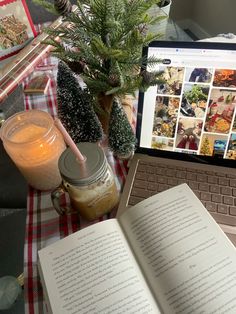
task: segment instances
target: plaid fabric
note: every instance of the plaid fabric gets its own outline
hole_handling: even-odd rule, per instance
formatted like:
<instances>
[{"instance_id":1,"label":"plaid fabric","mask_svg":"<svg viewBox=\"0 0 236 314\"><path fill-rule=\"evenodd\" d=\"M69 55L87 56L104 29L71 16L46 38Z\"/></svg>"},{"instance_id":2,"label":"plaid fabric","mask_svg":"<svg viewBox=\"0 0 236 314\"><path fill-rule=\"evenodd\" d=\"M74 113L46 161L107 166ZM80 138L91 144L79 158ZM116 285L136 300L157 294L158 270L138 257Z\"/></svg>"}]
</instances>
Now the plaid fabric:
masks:
<instances>
[{"instance_id":1,"label":"plaid fabric","mask_svg":"<svg viewBox=\"0 0 236 314\"><path fill-rule=\"evenodd\" d=\"M51 202L50 193L39 191L29 187L27 203L27 210L26 233L24 252L25 302L25 313L35 314L37 313L41 314L46 312L43 300L43 293L39 277L37 266L37 254L38 250L74 232L91 224L74 214L63 216L59 216L53 207ZM34 96L30 95L24 95L25 105L25 110L34 109L38 109L46 111L55 117L57 113L56 90L57 59L49 57L34 70L43 70L48 69L51 76L51 83L47 95ZM127 173L127 161L123 162L115 159L110 151L104 147L107 158L115 174L117 186L121 190L125 181ZM98 220L108 219L115 216L116 210ZM27 77L23 82L23 88L28 82L31 77ZM69 201L67 196L65 196L65 204Z\"/></svg>"}]
</instances>

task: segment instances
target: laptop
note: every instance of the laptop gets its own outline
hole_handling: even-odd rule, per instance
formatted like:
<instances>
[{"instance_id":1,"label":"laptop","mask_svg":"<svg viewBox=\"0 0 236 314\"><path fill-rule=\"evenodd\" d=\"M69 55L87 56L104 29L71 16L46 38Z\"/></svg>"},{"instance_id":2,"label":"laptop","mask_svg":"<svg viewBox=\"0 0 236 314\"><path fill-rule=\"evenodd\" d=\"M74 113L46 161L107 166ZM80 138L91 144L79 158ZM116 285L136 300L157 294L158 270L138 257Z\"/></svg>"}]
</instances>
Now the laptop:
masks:
<instances>
[{"instance_id":1,"label":"laptop","mask_svg":"<svg viewBox=\"0 0 236 314\"><path fill-rule=\"evenodd\" d=\"M160 81L157 85L149 87L144 93L140 92L138 98L136 133L137 139L137 149L131 161L117 214L120 215L126 208L135 204L152 195L182 183L187 183L231 240L236 246L236 44L204 42L175 42L155 41L143 49L143 57L150 57L154 56L162 60L154 67L147 67L147 71L160 71Z\"/></svg>"}]
</instances>

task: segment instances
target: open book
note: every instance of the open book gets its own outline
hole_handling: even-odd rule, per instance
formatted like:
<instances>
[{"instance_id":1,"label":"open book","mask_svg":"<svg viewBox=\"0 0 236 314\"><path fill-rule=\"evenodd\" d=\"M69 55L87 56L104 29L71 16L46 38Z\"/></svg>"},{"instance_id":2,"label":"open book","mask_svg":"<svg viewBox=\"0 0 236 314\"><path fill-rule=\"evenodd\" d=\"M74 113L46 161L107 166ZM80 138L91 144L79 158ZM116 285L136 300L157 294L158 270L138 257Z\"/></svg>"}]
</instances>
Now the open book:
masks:
<instances>
[{"instance_id":1,"label":"open book","mask_svg":"<svg viewBox=\"0 0 236 314\"><path fill-rule=\"evenodd\" d=\"M236 313L236 252L235 248L192 191L185 183L147 199L124 212L118 219L113 219L100 222L79 231L39 251L39 268L49 312L57 314L63 313L76 314L87 314L150 313L180 314L195 313Z\"/></svg>"}]
</instances>

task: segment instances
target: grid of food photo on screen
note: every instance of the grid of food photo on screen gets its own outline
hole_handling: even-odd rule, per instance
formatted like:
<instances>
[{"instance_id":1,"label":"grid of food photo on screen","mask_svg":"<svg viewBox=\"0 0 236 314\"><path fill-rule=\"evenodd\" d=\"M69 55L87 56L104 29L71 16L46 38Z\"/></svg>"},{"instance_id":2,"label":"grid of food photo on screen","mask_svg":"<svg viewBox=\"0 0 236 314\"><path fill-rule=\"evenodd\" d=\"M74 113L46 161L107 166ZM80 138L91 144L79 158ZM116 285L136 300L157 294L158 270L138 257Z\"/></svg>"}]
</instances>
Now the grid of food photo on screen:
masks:
<instances>
[{"instance_id":1,"label":"grid of food photo on screen","mask_svg":"<svg viewBox=\"0 0 236 314\"><path fill-rule=\"evenodd\" d=\"M156 86L155 106L154 106L152 130L151 142L150 146L153 148L170 151L181 152L230 159L236 159L236 119L235 115L236 93L236 70L224 69L184 67L162 66L160 68L163 82Z\"/></svg>"}]
</instances>

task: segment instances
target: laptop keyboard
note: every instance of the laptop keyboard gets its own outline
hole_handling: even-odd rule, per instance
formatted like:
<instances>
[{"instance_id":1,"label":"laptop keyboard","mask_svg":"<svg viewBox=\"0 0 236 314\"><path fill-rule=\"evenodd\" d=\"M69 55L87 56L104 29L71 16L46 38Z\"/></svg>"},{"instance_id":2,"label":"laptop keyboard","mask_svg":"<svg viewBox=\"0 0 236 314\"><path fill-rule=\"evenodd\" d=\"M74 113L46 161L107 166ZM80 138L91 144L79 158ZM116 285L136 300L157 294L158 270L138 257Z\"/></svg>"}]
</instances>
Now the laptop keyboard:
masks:
<instances>
[{"instance_id":1,"label":"laptop keyboard","mask_svg":"<svg viewBox=\"0 0 236 314\"><path fill-rule=\"evenodd\" d=\"M236 176L212 171L205 171L197 169L176 166L155 162L139 161L129 201L129 205L134 205L143 200L157 193L172 187L186 182L210 213L217 223L225 224L233 226L236 226Z\"/></svg>"}]
</instances>

